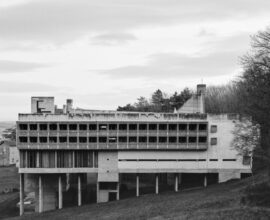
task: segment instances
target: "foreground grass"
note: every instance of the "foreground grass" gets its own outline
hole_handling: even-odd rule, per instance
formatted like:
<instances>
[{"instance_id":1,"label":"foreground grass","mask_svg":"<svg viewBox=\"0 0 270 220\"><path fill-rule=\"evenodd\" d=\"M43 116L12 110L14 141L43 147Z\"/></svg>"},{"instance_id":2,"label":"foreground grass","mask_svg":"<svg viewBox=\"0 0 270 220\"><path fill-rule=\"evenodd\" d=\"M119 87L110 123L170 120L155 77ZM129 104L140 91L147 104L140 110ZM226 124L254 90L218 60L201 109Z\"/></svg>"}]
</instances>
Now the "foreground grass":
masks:
<instances>
[{"instance_id":1,"label":"foreground grass","mask_svg":"<svg viewBox=\"0 0 270 220\"><path fill-rule=\"evenodd\" d=\"M220 219L270 219L270 210L266 207L245 206L240 202L246 187L252 184L251 178L243 180L239 180L217 185L213 185L206 188L179 192L178 193L170 192L163 193L159 195L144 195L138 198L130 198L108 203L100 204L85 205L81 207L66 208L61 210L54 211L41 214L33 214L15 218L13 219L38 219L42 220L69 219L139 219L150 219L154 220L167 219ZM266 180L266 174L260 174L255 177L255 183L258 184Z\"/></svg>"}]
</instances>

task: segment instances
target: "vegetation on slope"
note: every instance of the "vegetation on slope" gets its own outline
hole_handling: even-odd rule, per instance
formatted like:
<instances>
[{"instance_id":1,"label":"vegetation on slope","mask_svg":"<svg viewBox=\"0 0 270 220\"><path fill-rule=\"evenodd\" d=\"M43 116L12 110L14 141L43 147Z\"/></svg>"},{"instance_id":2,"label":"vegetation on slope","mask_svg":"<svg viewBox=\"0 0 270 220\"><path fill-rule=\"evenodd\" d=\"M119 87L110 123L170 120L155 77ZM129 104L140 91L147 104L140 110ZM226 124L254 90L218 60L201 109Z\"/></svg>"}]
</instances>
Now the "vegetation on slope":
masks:
<instances>
[{"instance_id":1,"label":"vegetation on slope","mask_svg":"<svg viewBox=\"0 0 270 220\"><path fill-rule=\"evenodd\" d=\"M266 172L255 175L254 179L255 185L253 185L252 177L241 180L233 180L229 182L220 184L212 185L208 187L194 190L176 192L165 192L158 195L144 195L137 198L132 198L101 204L85 205L81 207L67 208L60 210L39 214L33 214L15 218L13 219L36 219L40 220L73 219L147 219L157 220L162 219L214 219L237 219L241 220L263 219L270 219L270 209L264 206L270 201L269 195L267 201L262 204L249 203L249 197L247 197L247 192L261 192L257 194L263 195L265 188L259 191L258 188L267 181L267 177Z\"/></svg>"}]
</instances>

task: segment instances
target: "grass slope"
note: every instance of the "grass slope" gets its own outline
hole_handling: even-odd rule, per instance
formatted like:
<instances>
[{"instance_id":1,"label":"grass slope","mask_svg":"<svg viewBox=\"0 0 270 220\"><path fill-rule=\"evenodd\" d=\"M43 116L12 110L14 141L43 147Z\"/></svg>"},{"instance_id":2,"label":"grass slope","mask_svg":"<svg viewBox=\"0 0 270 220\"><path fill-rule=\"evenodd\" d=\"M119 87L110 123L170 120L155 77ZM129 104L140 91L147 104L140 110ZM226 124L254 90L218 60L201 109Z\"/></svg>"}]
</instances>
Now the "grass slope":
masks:
<instances>
[{"instance_id":1,"label":"grass slope","mask_svg":"<svg viewBox=\"0 0 270 220\"><path fill-rule=\"evenodd\" d=\"M153 220L170 219L205 219L209 220L213 219L244 219L270 219L270 209L265 207L245 206L240 202L246 188L248 186L252 184L251 178L246 178L248 179L232 181L225 183L210 186L206 188L179 192L178 193L170 192L163 193L159 195L144 195L137 198L131 198L118 201L100 204L85 205L81 207L66 208L61 210L54 211L41 214L33 214L15 218L13 219L38 219L42 220L69 219L126 219L149 219ZM266 180L266 174L264 173L255 176L255 183L258 184Z\"/></svg>"}]
</instances>

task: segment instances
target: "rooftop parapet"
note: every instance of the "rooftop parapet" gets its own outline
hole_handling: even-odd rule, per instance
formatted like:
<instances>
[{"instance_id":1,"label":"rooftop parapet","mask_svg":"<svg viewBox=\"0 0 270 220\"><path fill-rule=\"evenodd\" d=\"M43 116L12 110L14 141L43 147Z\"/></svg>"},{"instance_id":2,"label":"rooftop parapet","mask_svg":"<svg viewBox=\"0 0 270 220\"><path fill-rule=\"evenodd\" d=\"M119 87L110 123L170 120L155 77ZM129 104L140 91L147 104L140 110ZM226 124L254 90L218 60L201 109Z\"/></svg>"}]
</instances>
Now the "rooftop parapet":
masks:
<instances>
[{"instance_id":1,"label":"rooftop parapet","mask_svg":"<svg viewBox=\"0 0 270 220\"><path fill-rule=\"evenodd\" d=\"M194 120L198 121L199 120L207 120L207 114L202 114L198 113L192 114L165 113L140 112L98 112L87 113L81 114L71 114L73 113L67 114L19 114L19 121L175 121L182 120L180 121L186 120L190 121Z\"/></svg>"}]
</instances>

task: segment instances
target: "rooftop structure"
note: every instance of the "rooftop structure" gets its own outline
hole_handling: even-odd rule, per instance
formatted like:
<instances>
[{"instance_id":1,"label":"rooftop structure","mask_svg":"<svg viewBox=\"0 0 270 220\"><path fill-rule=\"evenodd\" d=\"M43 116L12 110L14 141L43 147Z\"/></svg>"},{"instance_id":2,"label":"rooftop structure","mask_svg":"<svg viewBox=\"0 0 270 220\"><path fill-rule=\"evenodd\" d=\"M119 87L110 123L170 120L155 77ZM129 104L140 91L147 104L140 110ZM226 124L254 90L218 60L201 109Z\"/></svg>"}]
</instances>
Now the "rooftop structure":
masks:
<instances>
[{"instance_id":1,"label":"rooftop structure","mask_svg":"<svg viewBox=\"0 0 270 220\"><path fill-rule=\"evenodd\" d=\"M95 174L96 202L105 202L120 198L120 184L122 180L121 175L135 175L136 181L136 195L139 196L140 192L139 182L142 175L155 175L155 192L159 193L159 185L166 174L167 179L173 179L175 191L180 187L185 178L185 174L199 175L204 186L211 182L223 182L233 178L240 178L242 174L251 173L250 164L231 147L235 122L240 120L239 116L234 114L224 115L210 115L205 113L204 104L205 85L198 85L196 94L189 100L175 113L127 112L87 110L73 108L73 101L68 99L62 110L55 106L53 97L32 97L32 110L30 114L19 114L17 125L17 143L20 153L20 160L21 188L20 193L21 203L21 215L23 211L24 179L36 193L36 211L40 212L63 207L63 191L68 189L73 178L78 192L78 205L82 205L82 188L87 188L91 179L89 174Z\"/></svg>"}]
</instances>

